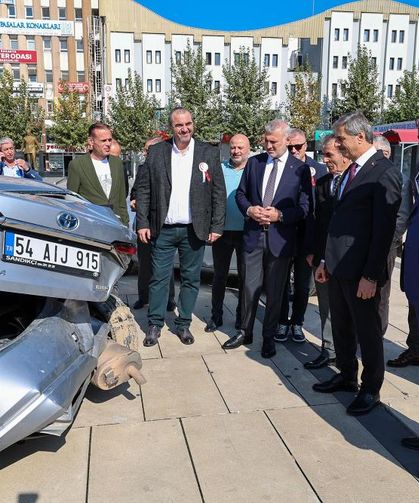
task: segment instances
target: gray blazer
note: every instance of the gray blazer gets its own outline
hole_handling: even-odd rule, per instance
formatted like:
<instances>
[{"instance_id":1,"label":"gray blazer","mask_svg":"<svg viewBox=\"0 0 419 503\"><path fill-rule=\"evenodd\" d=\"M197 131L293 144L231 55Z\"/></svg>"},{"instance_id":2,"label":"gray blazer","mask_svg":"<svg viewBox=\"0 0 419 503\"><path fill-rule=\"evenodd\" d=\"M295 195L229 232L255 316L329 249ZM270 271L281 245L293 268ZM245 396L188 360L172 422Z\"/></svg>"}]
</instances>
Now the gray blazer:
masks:
<instances>
[{"instance_id":1,"label":"gray blazer","mask_svg":"<svg viewBox=\"0 0 419 503\"><path fill-rule=\"evenodd\" d=\"M209 233L213 232L223 234L226 205L226 192L224 178L221 167L218 149L206 143L195 139L194 153L190 191L190 199L193 229L197 237L203 241L207 241ZM150 228L152 237L157 237L163 225L168 212L172 183L171 163L172 139L151 146L145 163L136 179L137 219L137 229ZM208 165L209 180L203 181L203 176L198 165L203 162Z\"/></svg>"}]
</instances>

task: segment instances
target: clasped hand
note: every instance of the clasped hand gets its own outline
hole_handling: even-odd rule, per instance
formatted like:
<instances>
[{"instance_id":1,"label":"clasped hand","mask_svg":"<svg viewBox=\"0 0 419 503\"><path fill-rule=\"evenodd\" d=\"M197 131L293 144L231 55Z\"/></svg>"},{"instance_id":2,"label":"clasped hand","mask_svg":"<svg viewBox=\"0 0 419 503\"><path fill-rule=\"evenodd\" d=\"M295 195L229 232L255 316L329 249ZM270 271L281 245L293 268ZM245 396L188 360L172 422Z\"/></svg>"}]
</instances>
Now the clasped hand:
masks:
<instances>
[{"instance_id":1,"label":"clasped hand","mask_svg":"<svg viewBox=\"0 0 419 503\"><path fill-rule=\"evenodd\" d=\"M251 206L248 211L248 216L259 223L261 225L268 225L272 222L279 221L280 217L279 210L273 207L268 207L264 208L260 206Z\"/></svg>"}]
</instances>

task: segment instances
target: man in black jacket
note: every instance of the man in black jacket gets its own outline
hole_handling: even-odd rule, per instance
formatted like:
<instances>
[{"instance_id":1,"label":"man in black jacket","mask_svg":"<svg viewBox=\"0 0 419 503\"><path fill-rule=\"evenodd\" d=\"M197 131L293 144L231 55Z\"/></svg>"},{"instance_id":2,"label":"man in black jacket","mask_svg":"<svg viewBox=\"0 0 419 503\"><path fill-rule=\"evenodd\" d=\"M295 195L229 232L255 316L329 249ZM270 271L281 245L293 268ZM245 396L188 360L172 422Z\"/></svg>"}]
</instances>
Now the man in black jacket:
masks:
<instances>
[{"instance_id":1,"label":"man in black jacket","mask_svg":"<svg viewBox=\"0 0 419 503\"><path fill-rule=\"evenodd\" d=\"M353 162L343 175L338 192L336 203L329 227L326 247L325 262L316 272L316 279L323 282L329 274L330 307L336 354L341 372L326 382L314 384L312 388L319 392L354 391L358 389L357 377L358 365L356 354L358 340L360 345L363 368L360 392L347 409L348 414L354 415L367 413L380 402L379 392L384 379L384 361L381 322L378 310L381 287L388 277L387 258L395 230L397 213L401 198L401 176L399 170L387 159L373 147L373 133L372 128L362 113L357 111L342 116L333 126L337 144L345 150Z\"/></svg>"}]
</instances>

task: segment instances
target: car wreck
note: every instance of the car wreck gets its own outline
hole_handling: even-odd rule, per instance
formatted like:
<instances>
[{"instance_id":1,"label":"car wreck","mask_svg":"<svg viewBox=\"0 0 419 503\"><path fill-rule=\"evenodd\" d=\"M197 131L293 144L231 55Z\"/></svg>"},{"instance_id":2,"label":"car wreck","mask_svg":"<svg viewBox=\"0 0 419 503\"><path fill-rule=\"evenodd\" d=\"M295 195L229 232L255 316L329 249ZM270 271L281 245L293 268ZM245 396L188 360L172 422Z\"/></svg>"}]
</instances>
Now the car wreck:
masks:
<instances>
[{"instance_id":1,"label":"car wreck","mask_svg":"<svg viewBox=\"0 0 419 503\"><path fill-rule=\"evenodd\" d=\"M116 284L127 268L131 257L135 252L135 235L116 218L111 209L95 205L64 189L47 183L1 176L0 182L0 451L20 440L37 433L60 435L71 425L90 382L102 389L111 389L133 377L139 385L146 381L141 373L142 362L138 351L139 329L128 307L114 294Z\"/></svg>"}]
</instances>

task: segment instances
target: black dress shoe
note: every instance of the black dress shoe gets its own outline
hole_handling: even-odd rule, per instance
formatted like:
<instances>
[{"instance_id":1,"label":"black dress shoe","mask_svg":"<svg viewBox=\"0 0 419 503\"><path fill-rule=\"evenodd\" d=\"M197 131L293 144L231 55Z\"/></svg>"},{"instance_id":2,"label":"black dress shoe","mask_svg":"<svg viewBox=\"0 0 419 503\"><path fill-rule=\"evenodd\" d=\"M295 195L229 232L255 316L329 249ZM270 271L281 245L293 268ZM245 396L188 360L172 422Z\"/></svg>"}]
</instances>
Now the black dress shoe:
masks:
<instances>
[{"instance_id":1,"label":"black dress shoe","mask_svg":"<svg viewBox=\"0 0 419 503\"><path fill-rule=\"evenodd\" d=\"M145 302L141 299L139 299L134 303L133 308L135 310L140 309L144 307L149 302Z\"/></svg>"},{"instance_id":2,"label":"black dress shoe","mask_svg":"<svg viewBox=\"0 0 419 503\"><path fill-rule=\"evenodd\" d=\"M147 347L154 346L157 342L157 340L160 336L161 332L161 328L157 326L153 325L149 325L148 331L145 338L143 342L143 345Z\"/></svg>"},{"instance_id":3,"label":"black dress shoe","mask_svg":"<svg viewBox=\"0 0 419 503\"><path fill-rule=\"evenodd\" d=\"M348 380L343 377L342 374L336 374L334 377L327 381L321 383L317 383L313 384L313 390L324 393L333 393L339 391L343 391L354 392L358 390L358 385L356 380Z\"/></svg>"},{"instance_id":4,"label":"black dress shoe","mask_svg":"<svg viewBox=\"0 0 419 503\"><path fill-rule=\"evenodd\" d=\"M248 335L246 335L244 331L239 331L237 334L225 342L222 346L223 349L234 349L239 347L242 345L247 345L252 343L253 341L253 337Z\"/></svg>"},{"instance_id":5,"label":"black dress shoe","mask_svg":"<svg viewBox=\"0 0 419 503\"><path fill-rule=\"evenodd\" d=\"M304 368L309 369L319 369L327 366L328 364L335 363L335 358L329 358L329 356L327 352L321 352L319 356L315 359L311 361L304 363Z\"/></svg>"},{"instance_id":6,"label":"black dress shoe","mask_svg":"<svg viewBox=\"0 0 419 503\"><path fill-rule=\"evenodd\" d=\"M419 438L416 436L412 436L414 437L406 437L401 439L401 444L405 447L416 450L419 450Z\"/></svg>"},{"instance_id":7,"label":"black dress shoe","mask_svg":"<svg viewBox=\"0 0 419 503\"><path fill-rule=\"evenodd\" d=\"M372 410L376 406L380 404L380 397L378 393L374 394L361 390L351 404L347 408L347 413L350 415L359 415L366 414Z\"/></svg>"},{"instance_id":8,"label":"black dress shoe","mask_svg":"<svg viewBox=\"0 0 419 503\"><path fill-rule=\"evenodd\" d=\"M169 312L173 312L177 306L175 301L173 300L169 300L167 304L166 310Z\"/></svg>"},{"instance_id":9,"label":"black dress shoe","mask_svg":"<svg viewBox=\"0 0 419 503\"><path fill-rule=\"evenodd\" d=\"M267 359L271 358L276 355L276 351L275 342L272 337L272 339L270 339L264 338L261 353L262 358L266 358Z\"/></svg>"},{"instance_id":10,"label":"black dress shoe","mask_svg":"<svg viewBox=\"0 0 419 503\"><path fill-rule=\"evenodd\" d=\"M215 321L212 317L208 322L204 329L205 332L214 332L219 327L223 325L223 321L222 319L216 320Z\"/></svg>"},{"instance_id":11,"label":"black dress shoe","mask_svg":"<svg viewBox=\"0 0 419 503\"><path fill-rule=\"evenodd\" d=\"M407 349L400 354L397 358L388 360L387 362L387 366L396 368L400 368L405 367L410 365L415 366L419 366L419 356L414 353L409 349Z\"/></svg>"},{"instance_id":12,"label":"black dress shoe","mask_svg":"<svg viewBox=\"0 0 419 503\"><path fill-rule=\"evenodd\" d=\"M186 345L190 345L194 343L194 338L189 329L190 328L180 328L176 330L177 337L178 336L182 343Z\"/></svg>"}]
</instances>

